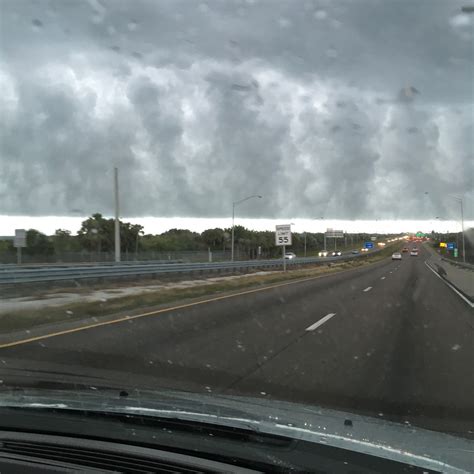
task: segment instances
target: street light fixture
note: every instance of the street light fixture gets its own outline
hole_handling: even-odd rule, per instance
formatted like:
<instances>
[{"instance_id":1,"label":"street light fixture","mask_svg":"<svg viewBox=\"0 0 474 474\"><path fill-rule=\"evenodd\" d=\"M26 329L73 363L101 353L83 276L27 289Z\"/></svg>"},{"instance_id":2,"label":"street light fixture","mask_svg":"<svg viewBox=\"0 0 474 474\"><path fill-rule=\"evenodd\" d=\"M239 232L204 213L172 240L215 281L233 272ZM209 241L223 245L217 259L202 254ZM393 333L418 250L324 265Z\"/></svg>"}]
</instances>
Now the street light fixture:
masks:
<instances>
[{"instance_id":1,"label":"street light fixture","mask_svg":"<svg viewBox=\"0 0 474 474\"><path fill-rule=\"evenodd\" d=\"M231 261L234 261L234 230L235 224L234 226L235 216L235 207L240 204L248 200L253 198L257 198L261 199L263 197L260 195L250 195L240 200L236 201L233 202L232 213L232 223L231 244Z\"/></svg>"}]
</instances>

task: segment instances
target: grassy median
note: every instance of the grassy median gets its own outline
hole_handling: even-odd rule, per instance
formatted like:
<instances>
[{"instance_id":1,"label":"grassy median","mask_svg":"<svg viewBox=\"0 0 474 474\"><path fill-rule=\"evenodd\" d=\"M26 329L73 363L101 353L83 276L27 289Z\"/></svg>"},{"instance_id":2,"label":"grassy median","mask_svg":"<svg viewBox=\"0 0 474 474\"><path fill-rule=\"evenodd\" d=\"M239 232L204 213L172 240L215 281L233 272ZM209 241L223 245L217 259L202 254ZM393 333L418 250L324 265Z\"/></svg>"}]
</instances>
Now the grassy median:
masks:
<instances>
[{"instance_id":1,"label":"grassy median","mask_svg":"<svg viewBox=\"0 0 474 474\"><path fill-rule=\"evenodd\" d=\"M46 324L80 320L92 318L110 318L166 306L175 303L185 303L202 298L236 291L265 286L281 282L334 273L369 265L388 257L393 251L393 246L389 246L375 254L344 262L337 262L290 270L285 273L281 272L269 272L268 274L248 275L244 278L233 279L187 288L163 288L155 291L137 295L112 298L105 301L95 302L74 303L61 306L53 306L31 311L22 310L9 313L0 314L0 335L22 330L35 328ZM80 293L84 293L85 289L79 289ZM38 295L38 299L46 297ZM109 289L114 287L109 285Z\"/></svg>"}]
</instances>

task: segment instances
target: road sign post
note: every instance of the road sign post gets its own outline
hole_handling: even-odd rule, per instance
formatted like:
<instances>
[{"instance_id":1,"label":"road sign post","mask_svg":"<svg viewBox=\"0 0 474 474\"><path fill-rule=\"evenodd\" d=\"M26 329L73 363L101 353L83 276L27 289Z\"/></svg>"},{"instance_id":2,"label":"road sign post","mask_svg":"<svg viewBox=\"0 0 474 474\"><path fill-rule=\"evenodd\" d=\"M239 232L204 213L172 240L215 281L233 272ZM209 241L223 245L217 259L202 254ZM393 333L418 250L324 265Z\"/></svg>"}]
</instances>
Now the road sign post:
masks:
<instances>
[{"instance_id":1,"label":"road sign post","mask_svg":"<svg viewBox=\"0 0 474 474\"><path fill-rule=\"evenodd\" d=\"M325 243L324 247L326 251L326 239L329 238L334 238L334 250L338 249L337 248L337 243L336 239L340 238L341 239L345 238L344 237L344 231L342 230L335 230L331 228L328 228L325 233L324 235Z\"/></svg>"},{"instance_id":2,"label":"road sign post","mask_svg":"<svg viewBox=\"0 0 474 474\"><path fill-rule=\"evenodd\" d=\"M26 231L23 229L15 229L14 245L17 249L17 263L19 266L22 262L22 247L26 247Z\"/></svg>"},{"instance_id":3,"label":"road sign post","mask_svg":"<svg viewBox=\"0 0 474 474\"><path fill-rule=\"evenodd\" d=\"M286 246L288 245L292 245L291 223L286 225L277 225L275 233L275 246L282 246L283 271L286 272L286 258L285 260Z\"/></svg>"}]
</instances>

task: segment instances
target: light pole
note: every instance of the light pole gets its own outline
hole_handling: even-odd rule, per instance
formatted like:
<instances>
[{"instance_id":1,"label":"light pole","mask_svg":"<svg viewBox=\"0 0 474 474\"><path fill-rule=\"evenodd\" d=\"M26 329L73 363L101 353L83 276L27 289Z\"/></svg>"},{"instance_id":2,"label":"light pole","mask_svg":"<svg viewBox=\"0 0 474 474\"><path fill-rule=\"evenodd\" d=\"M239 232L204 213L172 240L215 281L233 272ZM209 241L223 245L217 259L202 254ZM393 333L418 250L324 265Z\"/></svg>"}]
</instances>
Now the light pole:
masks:
<instances>
[{"instance_id":1,"label":"light pole","mask_svg":"<svg viewBox=\"0 0 474 474\"><path fill-rule=\"evenodd\" d=\"M451 197L457 201L460 205L461 219L462 241L463 255L463 262L466 263L465 248L465 242L464 227L463 206L463 198L458 196L452 195L449 196Z\"/></svg>"},{"instance_id":2,"label":"light pole","mask_svg":"<svg viewBox=\"0 0 474 474\"><path fill-rule=\"evenodd\" d=\"M120 262L121 258L120 239L120 232L119 209L119 191L118 172L118 168L114 168L114 205L115 209L114 232L115 261L116 263Z\"/></svg>"},{"instance_id":3,"label":"light pole","mask_svg":"<svg viewBox=\"0 0 474 474\"><path fill-rule=\"evenodd\" d=\"M234 261L234 230L235 224L234 226L235 216L235 207L240 204L248 200L253 198L257 198L261 199L263 197L260 195L250 195L238 201L234 201L233 203L232 212L232 221L231 242L231 261Z\"/></svg>"}]
</instances>

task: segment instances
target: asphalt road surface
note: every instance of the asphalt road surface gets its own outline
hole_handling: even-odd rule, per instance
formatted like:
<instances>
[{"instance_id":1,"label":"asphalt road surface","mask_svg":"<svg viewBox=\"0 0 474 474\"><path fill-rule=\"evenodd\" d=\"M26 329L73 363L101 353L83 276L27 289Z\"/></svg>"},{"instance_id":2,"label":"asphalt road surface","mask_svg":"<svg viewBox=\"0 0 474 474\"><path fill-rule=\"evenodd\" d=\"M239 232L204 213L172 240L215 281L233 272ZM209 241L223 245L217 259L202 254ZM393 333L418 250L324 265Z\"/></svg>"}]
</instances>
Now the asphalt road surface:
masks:
<instances>
[{"instance_id":1,"label":"asphalt road surface","mask_svg":"<svg viewBox=\"0 0 474 474\"><path fill-rule=\"evenodd\" d=\"M0 350L0 376L13 367L54 372L65 381L72 376L82 375L97 379L98 384L109 379L118 380L127 388L143 385L217 393L240 394L314 404L411 422L430 428L466 433L474 429L474 315L472 309L425 266L426 252L422 248L417 258L404 253L402 261L385 260L373 265L325 277L164 312L159 314L57 336Z\"/></svg>"}]
</instances>

